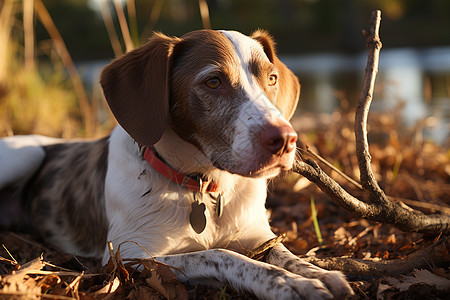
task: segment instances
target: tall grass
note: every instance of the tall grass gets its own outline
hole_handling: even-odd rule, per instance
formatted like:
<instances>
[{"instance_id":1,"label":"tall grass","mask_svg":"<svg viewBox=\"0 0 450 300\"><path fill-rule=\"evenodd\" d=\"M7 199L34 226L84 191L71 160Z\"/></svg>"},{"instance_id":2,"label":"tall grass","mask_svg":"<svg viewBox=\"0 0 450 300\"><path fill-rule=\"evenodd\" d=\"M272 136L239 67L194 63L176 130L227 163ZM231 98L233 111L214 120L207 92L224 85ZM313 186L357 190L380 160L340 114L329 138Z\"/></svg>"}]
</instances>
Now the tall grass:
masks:
<instances>
[{"instance_id":1,"label":"tall grass","mask_svg":"<svg viewBox=\"0 0 450 300\"><path fill-rule=\"evenodd\" d=\"M6 72L7 78L2 84L4 90L4 94L0 101L0 134L4 135L37 133L52 136L57 136L69 138L80 135L79 129L81 124L78 119L77 106L77 100L72 88L68 86L63 71L51 71L51 77L45 78L35 69L30 70L24 67L23 62L15 55L10 51L7 57L10 58ZM10 44L11 50L19 46Z\"/></svg>"},{"instance_id":2,"label":"tall grass","mask_svg":"<svg viewBox=\"0 0 450 300\"><path fill-rule=\"evenodd\" d=\"M37 63L35 59L34 31L32 27L35 15L50 18L47 11L40 0L31 1L27 0L22 1L6 0L0 8L0 111L0 136L6 135L36 133L54 136L64 137L85 136L87 126L81 122L88 113L80 111L80 100L88 101L79 96L84 92L84 86L78 87L82 91L77 93L76 85L70 83L70 67L75 68L62 60L65 67L61 67L61 54L59 62L49 56L50 63L42 64ZM53 38L53 49L59 54L67 50L61 42ZM24 16L23 24L17 17ZM50 35L55 35L55 27L53 30Z\"/></svg>"},{"instance_id":3,"label":"tall grass","mask_svg":"<svg viewBox=\"0 0 450 300\"><path fill-rule=\"evenodd\" d=\"M78 137L90 137L103 135L110 131L115 123L109 120L100 125L97 108L103 106L96 100L88 97L79 74L60 34L42 0L5 0L0 2L0 136L35 133L65 138ZM139 35L137 26L135 1L106 0L99 2L102 15L114 52L118 56L125 52L133 49L139 42ZM44 27L50 36L51 54L56 52L57 56L51 55L41 64L36 57L36 46L33 25L39 21ZM210 26L209 15L206 1L199 0L199 6L205 28ZM120 36L116 31L114 24L114 19L111 13L111 7L120 24ZM155 10L159 13L165 1L156 1L160 5ZM124 43L127 49L122 49L120 38ZM123 5L127 6L128 20L125 15L125 9Z\"/></svg>"}]
</instances>

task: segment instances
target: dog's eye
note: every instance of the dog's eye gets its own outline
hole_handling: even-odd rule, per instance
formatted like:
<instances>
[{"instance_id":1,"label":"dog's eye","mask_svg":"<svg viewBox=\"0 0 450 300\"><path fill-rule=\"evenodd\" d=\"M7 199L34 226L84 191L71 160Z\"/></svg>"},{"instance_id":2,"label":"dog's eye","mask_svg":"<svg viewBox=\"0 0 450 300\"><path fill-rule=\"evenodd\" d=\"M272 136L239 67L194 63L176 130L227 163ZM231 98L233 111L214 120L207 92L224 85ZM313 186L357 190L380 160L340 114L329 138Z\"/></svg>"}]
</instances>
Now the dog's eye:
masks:
<instances>
[{"instance_id":1,"label":"dog's eye","mask_svg":"<svg viewBox=\"0 0 450 300\"><path fill-rule=\"evenodd\" d=\"M273 86L277 84L278 79L277 75L273 74L269 76L268 84L269 86Z\"/></svg>"},{"instance_id":2,"label":"dog's eye","mask_svg":"<svg viewBox=\"0 0 450 300\"><path fill-rule=\"evenodd\" d=\"M220 87L221 86L221 82L219 78L218 77L214 77L209 79L208 79L205 84L210 88L212 89L216 89Z\"/></svg>"}]
</instances>

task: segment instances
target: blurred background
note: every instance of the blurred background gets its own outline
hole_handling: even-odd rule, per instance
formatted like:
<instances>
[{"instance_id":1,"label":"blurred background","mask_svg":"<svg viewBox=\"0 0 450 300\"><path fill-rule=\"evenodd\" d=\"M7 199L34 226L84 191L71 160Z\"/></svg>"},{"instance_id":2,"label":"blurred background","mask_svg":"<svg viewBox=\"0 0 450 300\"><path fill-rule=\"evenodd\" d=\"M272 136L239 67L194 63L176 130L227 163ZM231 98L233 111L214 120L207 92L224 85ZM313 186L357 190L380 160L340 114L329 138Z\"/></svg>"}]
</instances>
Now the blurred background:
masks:
<instances>
[{"instance_id":1,"label":"blurred background","mask_svg":"<svg viewBox=\"0 0 450 300\"><path fill-rule=\"evenodd\" d=\"M179 36L189 31L203 28L232 29L248 34L259 28L268 30L277 42L279 56L298 76L302 85L301 101L293 122L297 130L308 131L318 123L329 124L334 112L352 110L361 88L367 53L361 30L367 29L371 10L382 9L381 38L383 44L372 111L397 120L400 128L413 128L425 138L448 146L450 126L450 1L444 0L236 0L0 0L0 136L31 132L64 137L95 137L107 134L115 124L105 104L98 82L98 77L102 67L112 59L146 41L153 31ZM412 134L406 129L402 134Z\"/></svg>"}]
</instances>

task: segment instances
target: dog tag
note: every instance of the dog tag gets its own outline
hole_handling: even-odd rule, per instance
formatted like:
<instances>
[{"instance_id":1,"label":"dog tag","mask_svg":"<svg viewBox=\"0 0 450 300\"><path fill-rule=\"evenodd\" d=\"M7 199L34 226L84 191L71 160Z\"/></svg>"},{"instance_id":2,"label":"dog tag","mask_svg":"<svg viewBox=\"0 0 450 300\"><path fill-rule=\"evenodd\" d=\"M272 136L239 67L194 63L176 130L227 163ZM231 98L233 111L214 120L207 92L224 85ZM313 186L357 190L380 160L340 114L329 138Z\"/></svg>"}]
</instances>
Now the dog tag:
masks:
<instances>
[{"instance_id":1,"label":"dog tag","mask_svg":"<svg viewBox=\"0 0 450 300\"><path fill-rule=\"evenodd\" d=\"M218 217L222 217L221 216L223 212L223 204L224 206L223 201L224 203L223 199L223 195L224 194L220 193L217 198L216 209L216 213Z\"/></svg>"},{"instance_id":2,"label":"dog tag","mask_svg":"<svg viewBox=\"0 0 450 300\"><path fill-rule=\"evenodd\" d=\"M206 218L205 214L206 206L204 203L197 203L195 200L192 204L192 207L190 215L190 223L194 231L198 234L200 234L205 229L206 225Z\"/></svg>"},{"instance_id":3,"label":"dog tag","mask_svg":"<svg viewBox=\"0 0 450 300\"><path fill-rule=\"evenodd\" d=\"M223 195L222 193L218 193L220 194L216 197L215 197L211 194L209 194L210 198L211 198L211 202L213 203L215 208L215 212L218 217L222 217L221 216L223 212L224 201L223 200Z\"/></svg>"}]
</instances>

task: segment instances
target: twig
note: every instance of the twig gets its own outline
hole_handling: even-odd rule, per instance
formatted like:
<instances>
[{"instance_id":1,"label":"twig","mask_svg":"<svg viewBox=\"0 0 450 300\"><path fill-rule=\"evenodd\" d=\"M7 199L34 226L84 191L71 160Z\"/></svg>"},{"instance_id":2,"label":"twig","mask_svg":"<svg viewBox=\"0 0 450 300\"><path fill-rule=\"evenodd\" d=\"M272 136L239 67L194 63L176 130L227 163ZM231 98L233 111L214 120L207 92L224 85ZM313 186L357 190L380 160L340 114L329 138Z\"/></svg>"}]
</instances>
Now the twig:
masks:
<instances>
[{"instance_id":1,"label":"twig","mask_svg":"<svg viewBox=\"0 0 450 300\"><path fill-rule=\"evenodd\" d=\"M117 265L117 261L115 259L114 251L112 242L110 241L108 241L107 246L108 246L108 250L110 255L110 257L113 263L114 269L112 273L116 270L118 266Z\"/></svg>"},{"instance_id":2,"label":"twig","mask_svg":"<svg viewBox=\"0 0 450 300\"><path fill-rule=\"evenodd\" d=\"M287 235L288 234L284 233L263 243L261 245L256 248L252 250L244 249L243 247L243 250L247 251L245 255L252 259L259 260L263 260L263 259L268 252L270 250L277 245L283 242Z\"/></svg>"},{"instance_id":3,"label":"twig","mask_svg":"<svg viewBox=\"0 0 450 300\"><path fill-rule=\"evenodd\" d=\"M367 135L367 122L370 105L372 100L376 76L378 69L379 53L382 46L379 36L379 30L381 19L381 11L377 10L372 13L370 24L370 32L362 31L366 39L368 50L368 56L364 79L363 87L359 97L355 115L355 127L356 151L360 172L360 180L364 189L370 192L370 200L378 203L387 201L386 196L379 186L376 180L370 165L371 157L369 151L369 147Z\"/></svg>"},{"instance_id":4,"label":"twig","mask_svg":"<svg viewBox=\"0 0 450 300\"><path fill-rule=\"evenodd\" d=\"M12 265L17 265L17 262L13 260L4 258L0 256L0 261L4 261L8 262Z\"/></svg>"},{"instance_id":5,"label":"twig","mask_svg":"<svg viewBox=\"0 0 450 300\"><path fill-rule=\"evenodd\" d=\"M387 196L389 200L397 202L402 202L406 204L420 208L425 209L431 212L437 211L450 215L450 208L434 204L421 201L417 201L404 198L391 196ZM349 176L344 173L318 154L313 151L306 145L306 150L302 148L297 148L300 152L311 156L330 168L353 185L361 190L364 190L361 184L356 181ZM412 185L413 188L416 189L415 186Z\"/></svg>"},{"instance_id":6,"label":"twig","mask_svg":"<svg viewBox=\"0 0 450 300\"><path fill-rule=\"evenodd\" d=\"M363 190L363 189L362 185L352 178L341 171L332 164L326 160L318 154L314 152L307 146L306 145L306 150L305 150L301 148L297 148L301 151L308 154L314 158L318 160L333 170L342 177L361 190Z\"/></svg>"},{"instance_id":7,"label":"twig","mask_svg":"<svg viewBox=\"0 0 450 300\"><path fill-rule=\"evenodd\" d=\"M305 161L298 161L294 167L294 171L304 176L314 183L324 192L334 200L336 204L348 210L361 218L365 218L369 220L392 224L401 230L406 231L412 231L430 234L437 234L441 232L444 234L450 234L450 216L444 215L426 215L418 211L410 211L390 201L381 204L372 203L368 204L358 199L350 194L324 172L322 170L315 161L308 159Z\"/></svg>"},{"instance_id":8,"label":"twig","mask_svg":"<svg viewBox=\"0 0 450 300\"><path fill-rule=\"evenodd\" d=\"M48 248L41 244L33 240L28 239L20 235L13 232L9 232L8 234L13 237L21 241L31 245L34 247L37 247L46 251L50 251Z\"/></svg>"},{"instance_id":9,"label":"twig","mask_svg":"<svg viewBox=\"0 0 450 300\"><path fill-rule=\"evenodd\" d=\"M356 244L357 240L364 236L370 231L371 231L376 227L374 226L370 226L366 228L354 237L348 242L348 245L352 246Z\"/></svg>"},{"instance_id":10,"label":"twig","mask_svg":"<svg viewBox=\"0 0 450 300\"><path fill-rule=\"evenodd\" d=\"M12 255L6 247L6 246L2 244L3 247L7 253L14 262L14 264L18 265L18 262L17 261ZM6 260L5 258L4 260ZM12 264L12 261L11 262Z\"/></svg>"},{"instance_id":11,"label":"twig","mask_svg":"<svg viewBox=\"0 0 450 300\"><path fill-rule=\"evenodd\" d=\"M448 254L448 250L450 246L450 242L448 236L427 248L415 252L411 254L405 259L383 260L366 260L347 258L328 258L306 257L302 259L326 269L335 270L339 270L347 274L353 274L359 276L393 276L401 274L406 274L414 269L427 268L431 265L442 265L450 263L450 257Z\"/></svg>"},{"instance_id":12,"label":"twig","mask_svg":"<svg viewBox=\"0 0 450 300\"><path fill-rule=\"evenodd\" d=\"M389 199L394 201L401 202L402 202L408 205L427 210L433 212L433 211L437 211L450 215L450 208L448 207L441 206L436 204L419 201L408 199L398 197L394 197L390 196Z\"/></svg>"},{"instance_id":13,"label":"twig","mask_svg":"<svg viewBox=\"0 0 450 300\"><path fill-rule=\"evenodd\" d=\"M372 12L370 33L363 32L367 39L367 45L369 49L368 59L362 92L359 98L355 119L356 150L361 177L361 183L363 187L369 194L370 203L366 203L351 195L320 169L317 163L309 158L301 162L299 158L293 169L313 182L339 205L350 211L359 217L391 224L404 231L412 231L430 234L450 234L450 215L426 215L418 211L411 211L389 200L379 186L371 169L369 149L367 135L367 119L374 88L375 79L378 68L379 51L381 47L378 33L381 19L381 11Z\"/></svg>"}]
</instances>

